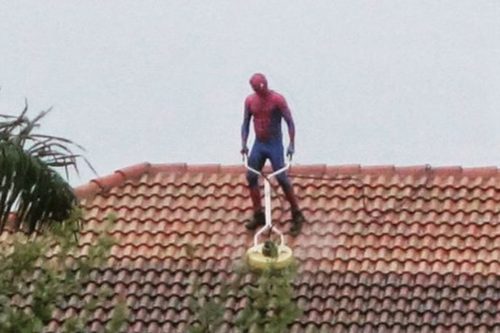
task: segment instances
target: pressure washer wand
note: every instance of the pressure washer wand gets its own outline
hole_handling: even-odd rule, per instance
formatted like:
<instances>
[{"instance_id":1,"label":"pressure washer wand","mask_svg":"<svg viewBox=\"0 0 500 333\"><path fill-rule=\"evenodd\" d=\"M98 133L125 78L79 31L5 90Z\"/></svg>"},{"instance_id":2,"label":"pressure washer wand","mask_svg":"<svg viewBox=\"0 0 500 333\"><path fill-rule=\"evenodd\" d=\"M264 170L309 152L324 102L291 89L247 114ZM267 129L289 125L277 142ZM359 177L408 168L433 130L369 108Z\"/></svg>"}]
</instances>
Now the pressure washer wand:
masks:
<instances>
[{"instance_id":1,"label":"pressure washer wand","mask_svg":"<svg viewBox=\"0 0 500 333\"><path fill-rule=\"evenodd\" d=\"M254 246L257 246L259 236L264 232L269 229L273 231L279 235L280 239L281 245L285 245L283 233L278 229L272 225L272 218L271 195L271 188L270 179L276 176L281 173L285 172L289 168L291 163L291 159L289 159L284 167L268 175L266 175L254 169L248 165L248 156L245 154L243 158L245 167L251 172L263 177L264 181L264 187L265 209L265 225L255 234L254 239Z\"/></svg>"}]
</instances>

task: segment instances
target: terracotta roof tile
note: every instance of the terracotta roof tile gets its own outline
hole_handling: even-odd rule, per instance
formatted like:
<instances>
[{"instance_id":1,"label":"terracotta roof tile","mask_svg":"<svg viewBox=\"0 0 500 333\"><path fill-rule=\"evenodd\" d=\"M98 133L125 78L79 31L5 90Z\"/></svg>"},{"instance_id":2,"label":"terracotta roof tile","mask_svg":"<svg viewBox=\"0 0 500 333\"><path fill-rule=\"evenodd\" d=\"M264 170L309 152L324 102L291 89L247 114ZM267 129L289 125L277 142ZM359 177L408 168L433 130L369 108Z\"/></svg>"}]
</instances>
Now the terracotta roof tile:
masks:
<instances>
[{"instance_id":1,"label":"terracotta roof tile","mask_svg":"<svg viewBox=\"0 0 500 333\"><path fill-rule=\"evenodd\" d=\"M476 168L415 166L405 167L348 165L344 166L294 165L290 173L301 206L308 221L298 238L285 237L299 263L299 274L294 283L296 300L304 310L304 315L290 327L290 332L500 332L500 171L495 167ZM233 261L241 257L253 242L253 236L242 226L251 214L251 204L247 194L244 168L240 166L167 164L142 163L116 172L75 189L85 210L85 228L82 234L82 246L90 247L96 231L102 229L110 213L117 217L109 232L119 241L112 249L107 267L92 273L93 283L76 298L69 299L71 306L57 310L47 332L58 332L61 320L78 309L77 304L104 283L114 291L113 299L124 298L131 309L129 332L186 332L190 318L188 298L190 279L199 278L202 288L218 293L223 280L233 278ZM275 183L277 194L273 198L273 219L279 229L287 231L290 212ZM229 297L220 333L234 331L234 319L244 306L243 298ZM109 319L111 308L101 307L88 326L89 332L99 332Z\"/></svg>"}]
</instances>

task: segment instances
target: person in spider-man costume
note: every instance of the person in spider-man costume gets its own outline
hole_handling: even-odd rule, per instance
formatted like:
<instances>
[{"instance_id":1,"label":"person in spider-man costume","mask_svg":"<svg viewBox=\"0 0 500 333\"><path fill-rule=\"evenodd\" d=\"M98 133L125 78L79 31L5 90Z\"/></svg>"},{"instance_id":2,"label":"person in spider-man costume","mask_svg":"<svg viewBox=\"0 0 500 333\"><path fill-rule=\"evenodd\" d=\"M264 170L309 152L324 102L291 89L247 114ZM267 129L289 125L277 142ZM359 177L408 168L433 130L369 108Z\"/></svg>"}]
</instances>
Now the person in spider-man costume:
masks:
<instances>
[{"instance_id":1,"label":"person in spider-man costume","mask_svg":"<svg viewBox=\"0 0 500 333\"><path fill-rule=\"evenodd\" d=\"M267 80L263 74L257 73L251 77L250 84L255 93L246 98L244 108L244 118L241 130L242 149L241 154L248 154L247 142L251 118L253 117L255 136L255 141L248 159L249 166L256 170L261 171L268 158L274 171L284 167L284 151L281 126L282 118L287 123L289 137L289 144L286 154L291 157L294 153L295 127L291 113L283 96L268 88ZM289 234L299 235L304 218L300 210L290 181L286 173L280 173L277 177L278 182L283 190L287 199L290 204L292 213L292 224ZM266 223L263 211L257 175L249 171L247 177L250 195L254 209L253 219L246 224L246 229L253 230Z\"/></svg>"}]
</instances>

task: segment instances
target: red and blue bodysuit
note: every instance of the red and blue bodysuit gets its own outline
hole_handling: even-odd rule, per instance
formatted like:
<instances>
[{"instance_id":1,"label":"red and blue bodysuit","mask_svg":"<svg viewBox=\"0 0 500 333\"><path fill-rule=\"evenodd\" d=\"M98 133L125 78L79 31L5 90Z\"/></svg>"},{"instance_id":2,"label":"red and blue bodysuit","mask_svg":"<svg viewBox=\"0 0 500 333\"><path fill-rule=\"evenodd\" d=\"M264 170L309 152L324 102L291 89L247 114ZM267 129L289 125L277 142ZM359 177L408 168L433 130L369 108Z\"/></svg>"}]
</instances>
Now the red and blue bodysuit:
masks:
<instances>
[{"instance_id":1,"label":"red and blue bodysuit","mask_svg":"<svg viewBox=\"0 0 500 333\"><path fill-rule=\"evenodd\" d=\"M250 84L255 93L247 97L245 101L244 112L244 118L241 131L242 147L242 154L248 153L247 144L251 118L253 118L254 129L255 133L255 141L250 154L248 161L249 166L260 171L268 158L274 171L284 167L284 151L281 126L283 118L287 125L290 141L287 151L287 155L292 155L294 152L295 126L291 113L283 96L273 91L268 89L266 77L261 74L254 74L250 80ZM276 177L285 194L292 208L292 216L296 217L300 213L296 198L294 194L292 186L286 173L281 173ZM260 214L262 207L257 175L251 172L247 172L247 178L255 215Z\"/></svg>"}]
</instances>

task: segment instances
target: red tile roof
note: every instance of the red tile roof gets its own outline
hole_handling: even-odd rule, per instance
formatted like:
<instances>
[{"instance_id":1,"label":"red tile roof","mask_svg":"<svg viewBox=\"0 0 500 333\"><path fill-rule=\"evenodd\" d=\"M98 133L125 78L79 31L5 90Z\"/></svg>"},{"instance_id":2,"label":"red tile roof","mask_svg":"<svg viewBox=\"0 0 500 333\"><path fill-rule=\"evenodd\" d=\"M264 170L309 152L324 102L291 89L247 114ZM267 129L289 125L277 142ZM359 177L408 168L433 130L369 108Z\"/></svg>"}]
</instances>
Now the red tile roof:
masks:
<instances>
[{"instance_id":1,"label":"red tile roof","mask_svg":"<svg viewBox=\"0 0 500 333\"><path fill-rule=\"evenodd\" d=\"M286 239L300 264L299 274L295 282L296 299L305 312L291 327L290 332L500 332L500 172L496 167L476 168L418 166L414 167L377 166L373 167L315 165L311 166L293 166L290 174L307 222L300 236ZM243 167L235 166L144 163L119 170L75 189L86 211L82 242L90 246L96 230L101 229L107 216L111 213L117 216L111 231L119 242L112 250L109 266L96 273L95 284L82 294L92 293L96 285L107 284L118 295L124 296L131 309L129 332L185 332L190 318L187 295L191 292L188 281L194 277L201 278L202 286L216 291L222 281L230 276L234 259L240 258L252 244L253 234L245 231L244 222L251 214L251 203L248 197ZM273 199L273 219L282 230L288 230L289 208L279 192ZM229 298L222 332L234 331L232 324L242 306L242 299ZM97 311L88 329L96 333L108 319L110 308L103 306ZM59 310L50 327L57 332L58 320L76 309L71 307ZM187 256L188 247L195 248L194 257Z\"/></svg>"}]
</instances>

